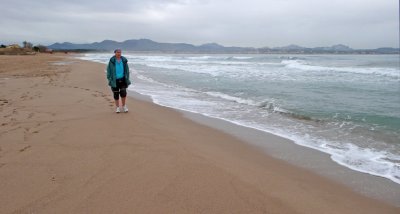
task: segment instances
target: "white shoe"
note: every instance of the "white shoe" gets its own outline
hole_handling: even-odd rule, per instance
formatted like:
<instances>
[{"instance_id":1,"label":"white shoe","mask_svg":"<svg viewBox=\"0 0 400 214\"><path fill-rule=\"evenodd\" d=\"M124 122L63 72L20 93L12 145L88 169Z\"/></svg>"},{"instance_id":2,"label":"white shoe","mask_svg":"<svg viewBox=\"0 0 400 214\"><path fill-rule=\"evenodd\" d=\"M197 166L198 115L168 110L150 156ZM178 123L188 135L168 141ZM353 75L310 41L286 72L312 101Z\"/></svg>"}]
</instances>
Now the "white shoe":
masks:
<instances>
[{"instance_id":1,"label":"white shoe","mask_svg":"<svg viewBox=\"0 0 400 214\"><path fill-rule=\"evenodd\" d=\"M115 112L118 113L120 113L120 109L121 108L117 107Z\"/></svg>"},{"instance_id":2,"label":"white shoe","mask_svg":"<svg viewBox=\"0 0 400 214\"><path fill-rule=\"evenodd\" d=\"M123 109L126 114L128 111L128 109L126 105L122 107L124 108Z\"/></svg>"}]
</instances>

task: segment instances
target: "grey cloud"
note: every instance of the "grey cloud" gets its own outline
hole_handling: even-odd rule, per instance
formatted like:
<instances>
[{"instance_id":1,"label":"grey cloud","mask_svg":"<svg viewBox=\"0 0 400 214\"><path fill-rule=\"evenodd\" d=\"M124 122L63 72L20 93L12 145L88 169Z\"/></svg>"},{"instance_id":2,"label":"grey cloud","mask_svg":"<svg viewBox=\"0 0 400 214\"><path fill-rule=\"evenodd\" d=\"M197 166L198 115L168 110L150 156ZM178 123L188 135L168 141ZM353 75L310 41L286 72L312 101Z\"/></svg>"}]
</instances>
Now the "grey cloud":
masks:
<instances>
[{"instance_id":1,"label":"grey cloud","mask_svg":"<svg viewBox=\"0 0 400 214\"><path fill-rule=\"evenodd\" d=\"M383 46L398 46L398 2L392 1L370 0L355 0L351 1L343 0L332 1L324 0L249 0L245 1L233 0L158 0L142 1L138 0L124 1L120 3L102 0L93 1L71 0L54 1L48 0L29 1L17 0L5 0L5 5L13 5L0 8L0 25L9 30L0 32L0 42L31 40L35 42L50 43L58 41L83 42L100 41L104 39L112 39L120 41L133 38L148 38L163 42L185 42L197 44L208 42L217 42L224 45L251 46L259 47L266 46L279 46L293 43L312 47L344 43L356 48L371 48Z\"/></svg>"}]
</instances>

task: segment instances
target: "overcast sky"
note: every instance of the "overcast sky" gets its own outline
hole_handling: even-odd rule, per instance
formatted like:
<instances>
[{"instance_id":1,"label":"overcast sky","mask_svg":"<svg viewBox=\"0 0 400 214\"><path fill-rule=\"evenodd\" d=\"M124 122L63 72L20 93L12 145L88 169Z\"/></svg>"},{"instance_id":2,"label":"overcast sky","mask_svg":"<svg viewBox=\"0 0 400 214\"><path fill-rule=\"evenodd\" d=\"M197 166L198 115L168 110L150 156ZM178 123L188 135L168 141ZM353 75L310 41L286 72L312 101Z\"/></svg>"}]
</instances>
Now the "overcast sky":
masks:
<instances>
[{"instance_id":1,"label":"overcast sky","mask_svg":"<svg viewBox=\"0 0 400 214\"><path fill-rule=\"evenodd\" d=\"M127 0L123 1L99 0L1 0L0 15L0 44L21 43L25 40L46 45L56 42L64 42L83 43L98 42L108 39L119 41L130 39L148 38L158 42L181 42L199 45L205 43L215 42L227 46L277 47L292 44L309 47L328 46L335 44L344 44L356 48L399 47L399 0L393 0Z\"/></svg>"}]
</instances>

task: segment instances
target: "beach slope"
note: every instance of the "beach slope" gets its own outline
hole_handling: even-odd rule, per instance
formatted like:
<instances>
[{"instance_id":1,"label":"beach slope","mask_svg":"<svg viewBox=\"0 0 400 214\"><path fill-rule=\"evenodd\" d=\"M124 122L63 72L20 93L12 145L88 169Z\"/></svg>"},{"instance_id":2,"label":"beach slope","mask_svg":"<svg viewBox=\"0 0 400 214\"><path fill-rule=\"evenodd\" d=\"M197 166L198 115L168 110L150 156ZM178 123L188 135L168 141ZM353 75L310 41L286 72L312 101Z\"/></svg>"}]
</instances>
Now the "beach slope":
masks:
<instances>
[{"instance_id":1,"label":"beach slope","mask_svg":"<svg viewBox=\"0 0 400 214\"><path fill-rule=\"evenodd\" d=\"M105 64L82 61L62 55L49 55L39 54L34 56L0 56L0 106L1 110L0 143L0 213L292 213L400 213L400 209L376 200L359 195L348 188L308 171L267 156L256 148L229 135L189 120L176 111L134 98L127 99L130 113L114 114L112 95L105 78Z\"/></svg>"}]
</instances>

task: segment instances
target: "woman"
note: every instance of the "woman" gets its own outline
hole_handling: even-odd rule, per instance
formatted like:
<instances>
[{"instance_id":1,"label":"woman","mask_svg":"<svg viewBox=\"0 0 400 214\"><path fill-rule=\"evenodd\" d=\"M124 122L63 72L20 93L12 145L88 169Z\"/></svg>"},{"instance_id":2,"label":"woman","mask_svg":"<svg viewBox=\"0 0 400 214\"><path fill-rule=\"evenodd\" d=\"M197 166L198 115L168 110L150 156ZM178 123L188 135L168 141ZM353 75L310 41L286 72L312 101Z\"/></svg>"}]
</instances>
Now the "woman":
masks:
<instances>
[{"instance_id":1,"label":"woman","mask_svg":"<svg viewBox=\"0 0 400 214\"><path fill-rule=\"evenodd\" d=\"M129 112L125 102L127 93L126 89L131 83L129 79L129 71L128 62L126 58L121 55L122 52L121 49L116 49L114 52L114 56L110 58L107 68L107 74L108 84L112 89L116 107L116 114L121 112L119 100L119 97L121 97L122 103L122 109L124 113Z\"/></svg>"}]
</instances>

